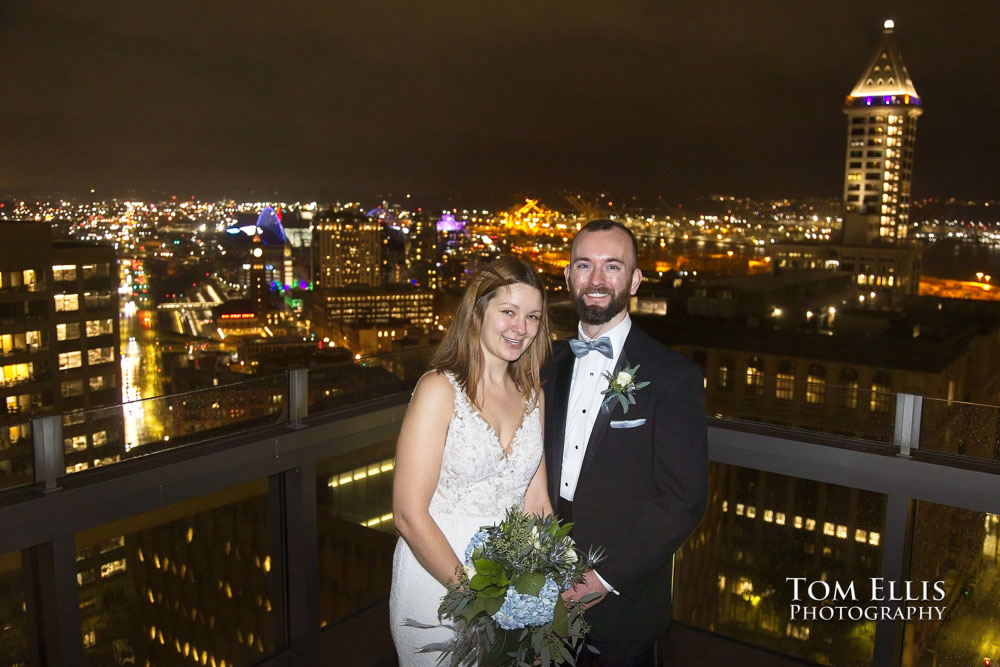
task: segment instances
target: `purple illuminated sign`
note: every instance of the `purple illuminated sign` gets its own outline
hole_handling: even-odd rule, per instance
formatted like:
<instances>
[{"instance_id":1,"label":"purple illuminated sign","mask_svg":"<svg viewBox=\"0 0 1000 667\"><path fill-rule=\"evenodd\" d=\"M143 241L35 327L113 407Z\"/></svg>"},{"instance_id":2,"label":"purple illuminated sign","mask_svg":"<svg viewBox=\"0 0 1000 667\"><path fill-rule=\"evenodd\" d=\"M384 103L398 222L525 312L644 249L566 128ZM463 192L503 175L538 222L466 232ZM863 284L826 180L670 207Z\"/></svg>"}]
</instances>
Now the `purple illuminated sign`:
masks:
<instances>
[{"instance_id":1,"label":"purple illuminated sign","mask_svg":"<svg viewBox=\"0 0 1000 667\"><path fill-rule=\"evenodd\" d=\"M465 220L456 220L454 214L443 214L440 220L436 224L437 231L442 232L453 232L463 230L467 223Z\"/></svg>"}]
</instances>

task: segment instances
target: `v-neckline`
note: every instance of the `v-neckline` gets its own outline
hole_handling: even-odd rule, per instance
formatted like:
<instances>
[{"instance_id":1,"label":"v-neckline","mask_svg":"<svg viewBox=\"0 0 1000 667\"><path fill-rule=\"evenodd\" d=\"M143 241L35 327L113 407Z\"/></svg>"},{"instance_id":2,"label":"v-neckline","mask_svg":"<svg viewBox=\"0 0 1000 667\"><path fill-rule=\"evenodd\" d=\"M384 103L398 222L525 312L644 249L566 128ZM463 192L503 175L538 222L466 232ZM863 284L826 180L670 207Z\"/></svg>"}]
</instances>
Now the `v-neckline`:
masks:
<instances>
[{"instance_id":1,"label":"v-neckline","mask_svg":"<svg viewBox=\"0 0 1000 667\"><path fill-rule=\"evenodd\" d=\"M486 426L500 450L501 458L504 460L508 459L513 453L513 445L519 433L525 424L527 418L534 409L529 410L529 400L525 400L521 418L517 426L512 433L510 441L505 447L501 441L498 430L494 427L480 410L475 406L466 392L461 390L465 398L469 405L471 412L483 422Z\"/></svg>"}]
</instances>

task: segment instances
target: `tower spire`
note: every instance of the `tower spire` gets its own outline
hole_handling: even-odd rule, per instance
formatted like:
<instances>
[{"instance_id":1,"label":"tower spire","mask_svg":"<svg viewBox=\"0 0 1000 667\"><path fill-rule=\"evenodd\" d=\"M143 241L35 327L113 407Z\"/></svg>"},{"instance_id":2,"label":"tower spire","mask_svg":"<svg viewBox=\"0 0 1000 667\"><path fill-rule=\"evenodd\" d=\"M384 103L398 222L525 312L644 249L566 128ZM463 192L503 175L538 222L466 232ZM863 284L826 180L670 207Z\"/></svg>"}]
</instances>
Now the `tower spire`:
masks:
<instances>
[{"instance_id":1,"label":"tower spire","mask_svg":"<svg viewBox=\"0 0 1000 667\"><path fill-rule=\"evenodd\" d=\"M895 37L895 23L891 19L884 22L882 38L873 58L845 100L844 111L848 119L844 190L844 203L854 228L863 222L868 238L891 242L905 238L908 234L913 153L917 118L922 114L921 101L900 54Z\"/></svg>"}]
</instances>

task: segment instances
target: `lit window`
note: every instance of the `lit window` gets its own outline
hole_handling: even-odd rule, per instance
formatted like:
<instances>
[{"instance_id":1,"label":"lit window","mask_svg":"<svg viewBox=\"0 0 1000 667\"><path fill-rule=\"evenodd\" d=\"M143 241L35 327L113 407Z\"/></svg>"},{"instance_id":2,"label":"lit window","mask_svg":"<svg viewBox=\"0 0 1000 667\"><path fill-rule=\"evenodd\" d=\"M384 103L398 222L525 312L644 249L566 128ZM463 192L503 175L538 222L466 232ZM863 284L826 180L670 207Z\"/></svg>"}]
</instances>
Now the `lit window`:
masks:
<instances>
[{"instance_id":1,"label":"lit window","mask_svg":"<svg viewBox=\"0 0 1000 667\"><path fill-rule=\"evenodd\" d=\"M744 504L740 503L737 503L736 508L736 514L739 516L743 516L745 508Z\"/></svg>"},{"instance_id":2,"label":"lit window","mask_svg":"<svg viewBox=\"0 0 1000 667\"><path fill-rule=\"evenodd\" d=\"M822 366L814 364L810 367L807 375L806 394L806 402L810 404L820 404L824 403L825 386L825 370Z\"/></svg>"},{"instance_id":3,"label":"lit window","mask_svg":"<svg viewBox=\"0 0 1000 667\"><path fill-rule=\"evenodd\" d=\"M867 543L867 531L861 529L857 529L855 533L855 541L861 543Z\"/></svg>"},{"instance_id":4,"label":"lit window","mask_svg":"<svg viewBox=\"0 0 1000 667\"><path fill-rule=\"evenodd\" d=\"M54 294L55 311L60 312L64 312L75 311L79 309L79 295L75 294Z\"/></svg>"},{"instance_id":5,"label":"lit window","mask_svg":"<svg viewBox=\"0 0 1000 667\"><path fill-rule=\"evenodd\" d=\"M888 374L884 372L879 372L874 375L871 387L870 412L889 413L890 407L892 396L890 392L890 378Z\"/></svg>"},{"instance_id":6,"label":"lit window","mask_svg":"<svg viewBox=\"0 0 1000 667\"><path fill-rule=\"evenodd\" d=\"M846 539L848 534L847 526L843 525L837 525L836 530L836 536L841 539Z\"/></svg>"},{"instance_id":7,"label":"lit window","mask_svg":"<svg viewBox=\"0 0 1000 667\"><path fill-rule=\"evenodd\" d=\"M61 341L68 340L74 340L80 338L80 324L77 322L71 322L69 323L61 323L56 325L57 336L57 340Z\"/></svg>"},{"instance_id":8,"label":"lit window","mask_svg":"<svg viewBox=\"0 0 1000 667\"><path fill-rule=\"evenodd\" d=\"M113 347L102 347L88 350L88 365L97 365L105 363L109 363L114 361L114 351Z\"/></svg>"},{"instance_id":9,"label":"lit window","mask_svg":"<svg viewBox=\"0 0 1000 667\"><path fill-rule=\"evenodd\" d=\"M796 529L801 529L803 526L803 520L801 516L796 515L793 520L793 524Z\"/></svg>"},{"instance_id":10,"label":"lit window","mask_svg":"<svg viewBox=\"0 0 1000 667\"><path fill-rule=\"evenodd\" d=\"M746 516L749 518L755 518L756 514L756 508L753 506L748 506L746 510Z\"/></svg>"},{"instance_id":11,"label":"lit window","mask_svg":"<svg viewBox=\"0 0 1000 667\"><path fill-rule=\"evenodd\" d=\"M0 367L0 381L4 385L12 384L28 380L33 376L33 363L21 363L19 364L12 364Z\"/></svg>"},{"instance_id":12,"label":"lit window","mask_svg":"<svg viewBox=\"0 0 1000 667\"><path fill-rule=\"evenodd\" d=\"M795 377L793 364L789 361L784 361L779 364L778 371L776 375L776 381L775 398L783 400L792 400L794 397L794 383Z\"/></svg>"},{"instance_id":13,"label":"lit window","mask_svg":"<svg viewBox=\"0 0 1000 667\"><path fill-rule=\"evenodd\" d=\"M82 353L79 351L70 351L72 352L60 353L58 357L60 370L65 370L73 368L79 368L82 364Z\"/></svg>"},{"instance_id":14,"label":"lit window","mask_svg":"<svg viewBox=\"0 0 1000 667\"><path fill-rule=\"evenodd\" d=\"M764 512L763 519L765 522L772 523L774 518L774 512L771 510L765 510Z\"/></svg>"},{"instance_id":15,"label":"lit window","mask_svg":"<svg viewBox=\"0 0 1000 667\"><path fill-rule=\"evenodd\" d=\"M87 448L87 439L85 435L79 435L68 438L64 438L64 447L66 451L79 451Z\"/></svg>"},{"instance_id":16,"label":"lit window","mask_svg":"<svg viewBox=\"0 0 1000 667\"><path fill-rule=\"evenodd\" d=\"M61 383L61 395L64 397L70 397L82 395L84 392L83 380L72 380L70 381L65 381Z\"/></svg>"},{"instance_id":17,"label":"lit window","mask_svg":"<svg viewBox=\"0 0 1000 667\"><path fill-rule=\"evenodd\" d=\"M77 265L58 265L52 267L53 273L53 279L58 282L63 281L76 281L77 277L76 273Z\"/></svg>"},{"instance_id":18,"label":"lit window","mask_svg":"<svg viewBox=\"0 0 1000 667\"><path fill-rule=\"evenodd\" d=\"M111 319L102 319L100 320L88 320L86 323L86 333L87 337L91 337L113 333L113 323Z\"/></svg>"},{"instance_id":19,"label":"lit window","mask_svg":"<svg viewBox=\"0 0 1000 667\"><path fill-rule=\"evenodd\" d=\"M775 523L778 525L786 525L786 517L785 513L781 512L777 512L775 515Z\"/></svg>"}]
</instances>

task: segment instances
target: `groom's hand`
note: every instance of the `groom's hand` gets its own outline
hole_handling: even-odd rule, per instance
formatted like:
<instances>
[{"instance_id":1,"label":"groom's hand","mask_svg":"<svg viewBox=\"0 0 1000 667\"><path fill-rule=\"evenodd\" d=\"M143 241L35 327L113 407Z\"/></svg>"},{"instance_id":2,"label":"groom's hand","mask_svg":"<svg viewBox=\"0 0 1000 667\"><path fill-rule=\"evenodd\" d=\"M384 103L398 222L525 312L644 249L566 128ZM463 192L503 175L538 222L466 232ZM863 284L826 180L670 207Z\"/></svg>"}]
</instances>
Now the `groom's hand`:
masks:
<instances>
[{"instance_id":1,"label":"groom's hand","mask_svg":"<svg viewBox=\"0 0 1000 667\"><path fill-rule=\"evenodd\" d=\"M586 603L585 608L586 610L602 601L608 592L596 575L592 569L584 572L584 582L578 584L561 594L565 602L569 602L580 599L587 594L594 593L600 595Z\"/></svg>"}]
</instances>

